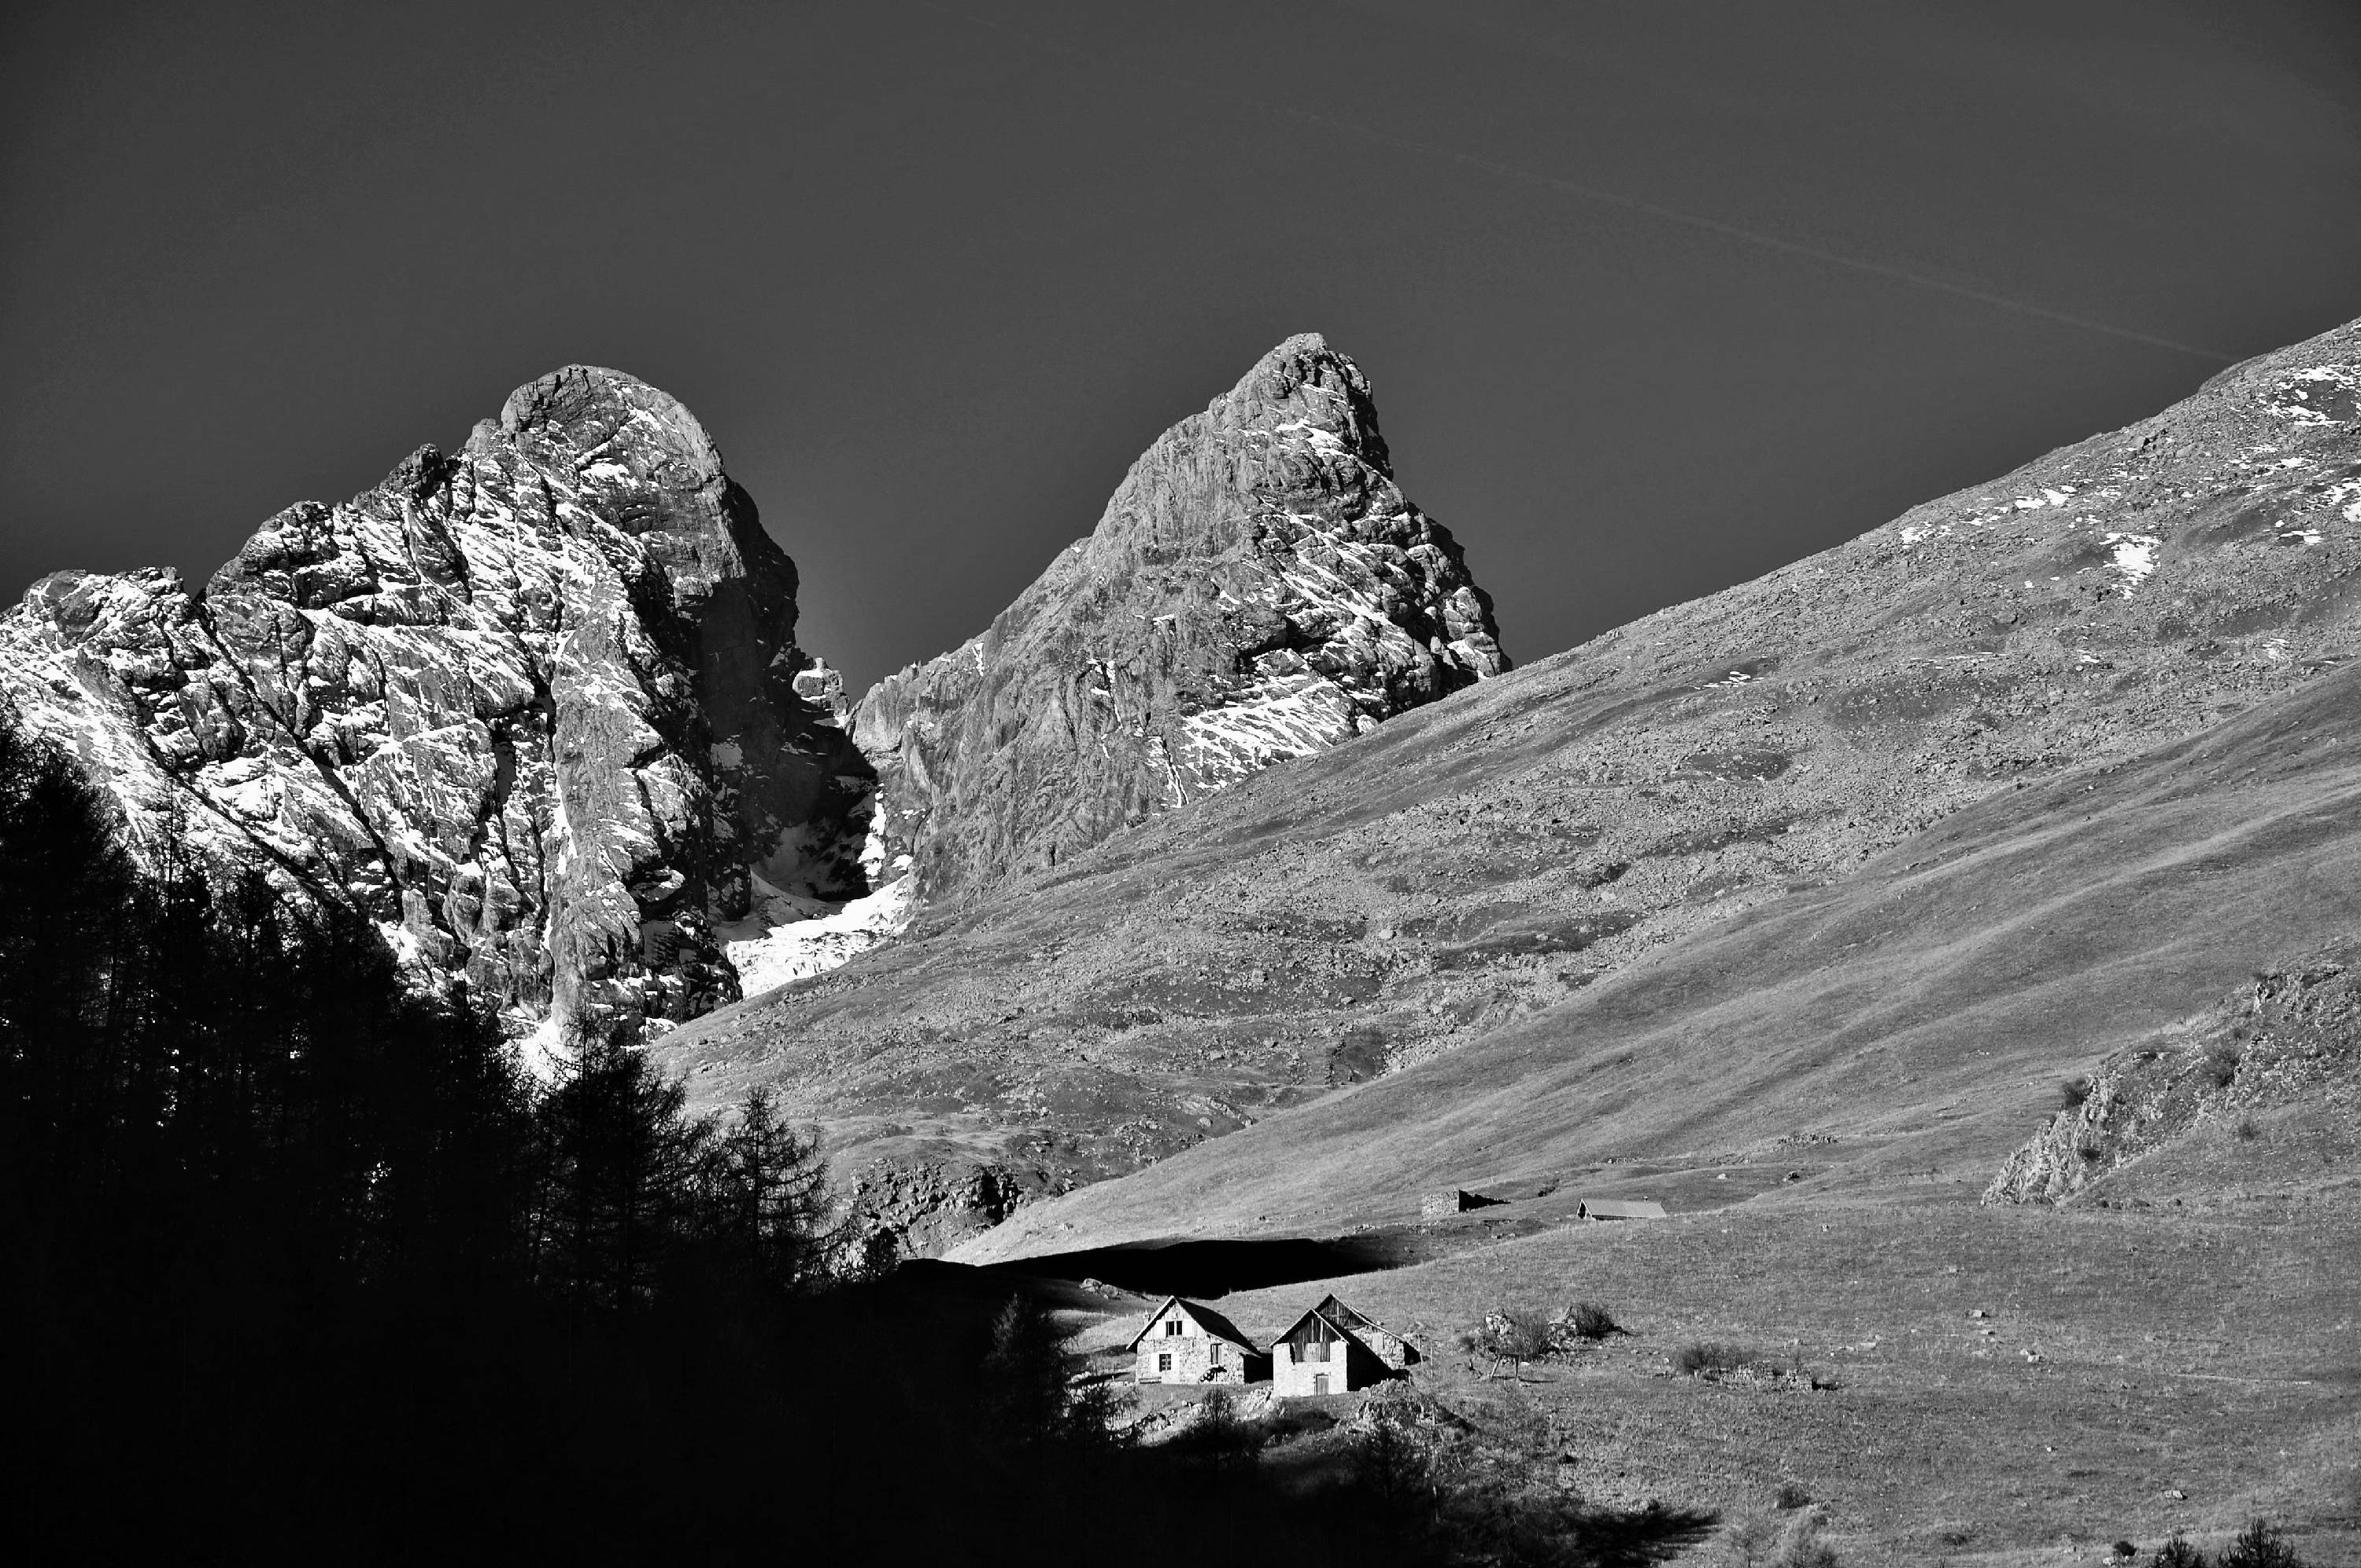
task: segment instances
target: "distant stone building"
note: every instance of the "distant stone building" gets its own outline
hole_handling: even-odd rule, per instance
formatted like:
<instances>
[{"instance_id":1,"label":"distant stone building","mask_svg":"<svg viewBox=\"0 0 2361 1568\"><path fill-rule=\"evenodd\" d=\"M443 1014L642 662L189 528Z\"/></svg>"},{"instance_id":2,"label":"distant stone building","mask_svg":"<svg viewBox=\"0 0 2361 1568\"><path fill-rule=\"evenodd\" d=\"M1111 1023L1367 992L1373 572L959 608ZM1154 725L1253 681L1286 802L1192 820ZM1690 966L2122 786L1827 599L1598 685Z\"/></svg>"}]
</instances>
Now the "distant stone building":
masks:
<instances>
[{"instance_id":1,"label":"distant stone building","mask_svg":"<svg viewBox=\"0 0 2361 1568\"><path fill-rule=\"evenodd\" d=\"M1585 1200L1577 1205L1576 1218L1596 1221L1661 1220L1669 1217L1661 1203L1652 1201Z\"/></svg>"},{"instance_id":2,"label":"distant stone building","mask_svg":"<svg viewBox=\"0 0 2361 1568\"><path fill-rule=\"evenodd\" d=\"M1425 1194L1421 1201L1421 1218L1436 1218L1470 1211L1483 1205L1483 1201L1474 1194L1458 1189Z\"/></svg>"},{"instance_id":3,"label":"distant stone building","mask_svg":"<svg viewBox=\"0 0 2361 1568\"><path fill-rule=\"evenodd\" d=\"M1128 1347L1135 1354L1137 1383L1241 1383L1267 1379L1270 1374L1269 1359L1230 1321L1213 1309L1170 1296L1153 1312Z\"/></svg>"},{"instance_id":4,"label":"distant stone building","mask_svg":"<svg viewBox=\"0 0 2361 1568\"><path fill-rule=\"evenodd\" d=\"M1307 1311L1271 1343L1271 1361L1274 1393L1281 1397L1319 1396L1366 1387L1400 1373L1421 1357L1410 1342L1331 1296Z\"/></svg>"}]
</instances>

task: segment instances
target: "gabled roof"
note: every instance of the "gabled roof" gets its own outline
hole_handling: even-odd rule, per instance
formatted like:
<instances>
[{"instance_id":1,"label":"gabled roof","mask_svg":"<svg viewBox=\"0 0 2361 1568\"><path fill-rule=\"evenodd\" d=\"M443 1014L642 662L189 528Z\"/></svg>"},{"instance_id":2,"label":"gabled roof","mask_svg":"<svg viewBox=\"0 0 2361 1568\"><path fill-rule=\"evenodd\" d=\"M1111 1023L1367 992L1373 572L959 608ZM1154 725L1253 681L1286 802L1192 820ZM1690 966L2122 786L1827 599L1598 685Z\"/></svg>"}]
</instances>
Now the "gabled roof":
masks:
<instances>
[{"instance_id":1,"label":"gabled roof","mask_svg":"<svg viewBox=\"0 0 2361 1568\"><path fill-rule=\"evenodd\" d=\"M1153 1326L1163 1318L1168 1310L1178 1305L1213 1337L1224 1340L1253 1354L1259 1354L1263 1352L1222 1314L1206 1306L1181 1299L1170 1295L1150 1313L1142 1328L1126 1346L1126 1350L1136 1350Z\"/></svg>"},{"instance_id":2,"label":"gabled roof","mask_svg":"<svg viewBox=\"0 0 2361 1568\"><path fill-rule=\"evenodd\" d=\"M1308 1320L1317 1318L1342 1337L1351 1339L1355 1337L1352 1323L1339 1321L1323 1310L1330 1303L1324 1302L1307 1310L1272 1338L1270 1343L1273 1348L1291 1335ZM1359 1314L1352 1314L1356 1319Z\"/></svg>"},{"instance_id":3,"label":"gabled roof","mask_svg":"<svg viewBox=\"0 0 2361 1568\"><path fill-rule=\"evenodd\" d=\"M1410 1344L1407 1339L1331 1294L1291 1322L1272 1342L1273 1345L1291 1335L1308 1318L1318 1316L1333 1329L1348 1338L1357 1338L1360 1330L1373 1331L1405 1345Z\"/></svg>"},{"instance_id":4,"label":"gabled roof","mask_svg":"<svg viewBox=\"0 0 2361 1568\"><path fill-rule=\"evenodd\" d=\"M1314 1308L1334 1325L1341 1327L1349 1325L1372 1329L1396 1338L1400 1338L1383 1324L1343 1302L1332 1293Z\"/></svg>"}]
</instances>

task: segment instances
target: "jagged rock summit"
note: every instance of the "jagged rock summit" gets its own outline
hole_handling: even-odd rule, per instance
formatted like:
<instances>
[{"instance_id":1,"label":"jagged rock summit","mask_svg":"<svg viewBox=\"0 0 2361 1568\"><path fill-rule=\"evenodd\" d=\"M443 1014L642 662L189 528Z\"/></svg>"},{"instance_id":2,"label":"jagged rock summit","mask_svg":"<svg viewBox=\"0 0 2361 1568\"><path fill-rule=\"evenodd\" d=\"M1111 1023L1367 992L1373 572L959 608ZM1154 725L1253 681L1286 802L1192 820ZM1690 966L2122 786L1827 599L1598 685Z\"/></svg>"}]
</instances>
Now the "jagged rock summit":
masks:
<instances>
[{"instance_id":1,"label":"jagged rock summit","mask_svg":"<svg viewBox=\"0 0 2361 1568\"><path fill-rule=\"evenodd\" d=\"M795 644L796 575L695 417L667 394L617 371L573 365L522 387L452 455L423 446L376 488L338 507L303 502L274 517L199 591L170 570L50 576L0 621L0 686L32 728L63 743L120 801L131 841L153 854L173 845L217 872L253 868L299 895L357 905L427 973L463 979L528 1024L557 1012L629 1032L692 1016L739 994L713 923L744 918L762 892L837 900L857 894L871 773L840 723L844 707L835 675Z\"/></svg>"},{"instance_id":2,"label":"jagged rock summit","mask_svg":"<svg viewBox=\"0 0 2361 1568\"><path fill-rule=\"evenodd\" d=\"M982 638L882 683L862 704L857 736L836 675L795 643L796 575L695 417L667 394L616 371L574 365L522 387L451 456L423 446L375 488L336 508L303 502L274 517L199 591L170 571L53 575L0 620L0 692L115 792L133 842L368 913L423 976L465 981L527 1027L556 1016L638 1034L837 964L901 929L919 896L972 895L1283 760L1320 751L1410 707L1505 669L1489 609L1450 536L1400 496L1360 370L1310 334L1281 344L1228 394L1160 438L1133 468L1094 534L1068 551Z\"/></svg>"},{"instance_id":3,"label":"jagged rock summit","mask_svg":"<svg viewBox=\"0 0 2361 1568\"><path fill-rule=\"evenodd\" d=\"M1093 533L1068 549L988 630L950 652L882 681L859 705L855 736L880 773L882 851L928 898L980 894L1012 875L1043 870L1124 828L1213 794L1274 762L1321 752L1402 711L1506 670L1488 597L1476 585L1452 536L1406 499L1394 480L1366 377L1315 334L1279 344L1231 390L1160 436L1133 466Z\"/></svg>"}]
</instances>

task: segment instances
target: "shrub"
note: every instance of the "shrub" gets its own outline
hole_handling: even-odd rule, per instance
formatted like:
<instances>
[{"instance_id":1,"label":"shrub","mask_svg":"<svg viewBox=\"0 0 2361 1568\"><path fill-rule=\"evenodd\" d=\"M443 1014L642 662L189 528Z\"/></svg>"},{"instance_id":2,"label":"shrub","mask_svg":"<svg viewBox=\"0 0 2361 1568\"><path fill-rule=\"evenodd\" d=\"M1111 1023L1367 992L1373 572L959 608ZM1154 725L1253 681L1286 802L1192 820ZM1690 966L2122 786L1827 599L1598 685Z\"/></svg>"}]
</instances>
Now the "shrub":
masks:
<instances>
[{"instance_id":1,"label":"shrub","mask_svg":"<svg viewBox=\"0 0 2361 1568\"><path fill-rule=\"evenodd\" d=\"M1583 1300L1575 1304L1560 1320L1580 1340L1597 1342L1625 1332L1603 1305Z\"/></svg>"},{"instance_id":2,"label":"shrub","mask_svg":"<svg viewBox=\"0 0 2361 1568\"><path fill-rule=\"evenodd\" d=\"M2260 1128L2251 1113L2240 1116L2234 1128L2235 1136L2241 1142L2252 1142L2260 1135Z\"/></svg>"},{"instance_id":3,"label":"shrub","mask_svg":"<svg viewBox=\"0 0 2361 1568\"><path fill-rule=\"evenodd\" d=\"M1823 1521L1816 1509L1795 1513L1777 1543L1777 1555L1772 1560L1775 1568L1838 1568L1838 1559L1834 1551L1818 1534Z\"/></svg>"},{"instance_id":4,"label":"shrub","mask_svg":"<svg viewBox=\"0 0 2361 1568\"><path fill-rule=\"evenodd\" d=\"M2207 1051L2204 1062L2206 1075L2215 1088L2226 1088L2234 1081L2243 1059L2243 1052L2235 1041L2219 1041Z\"/></svg>"},{"instance_id":5,"label":"shrub","mask_svg":"<svg viewBox=\"0 0 2361 1568\"><path fill-rule=\"evenodd\" d=\"M2216 1558L2211 1560L2213 1568L2305 1568L2302 1561L2267 1520L2257 1518ZM2159 1549L2153 1561L2154 1568L2208 1568L2209 1561L2204 1552L2176 1533Z\"/></svg>"},{"instance_id":6,"label":"shrub","mask_svg":"<svg viewBox=\"0 0 2361 1568\"><path fill-rule=\"evenodd\" d=\"M2301 1559L2281 1539L2279 1531L2262 1519L2257 1518L2217 1559L2218 1568L2304 1568Z\"/></svg>"},{"instance_id":7,"label":"shrub","mask_svg":"<svg viewBox=\"0 0 2361 1568\"><path fill-rule=\"evenodd\" d=\"M1505 1369L1521 1370L1523 1362L1543 1358L1555 1349L1550 1323L1535 1311L1503 1307L1488 1315L1481 1327L1459 1335L1461 1347L1488 1360L1489 1376Z\"/></svg>"},{"instance_id":8,"label":"shrub","mask_svg":"<svg viewBox=\"0 0 2361 1568\"><path fill-rule=\"evenodd\" d=\"M2078 1076L2059 1080L2058 1095L2061 1108L2070 1111L2077 1109L2088 1101L2093 1091L2092 1080L2086 1076Z\"/></svg>"},{"instance_id":9,"label":"shrub","mask_svg":"<svg viewBox=\"0 0 2361 1568\"><path fill-rule=\"evenodd\" d=\"M1805 1508L1800 1511L1749 1515L1732 1522L1722 1536L1715 1561L1727 1568L1838 1568L1838 1559L1832 1548L1818 1536L1825 1521L1817 1509Z\"/></svg>"},{"instance_id":10,"label":"shrub","mask_svg":"<svg viewBox=\"0 0 2361 1568\"><path fill-rule=\"evenodd\" d=\"M1228 1391L1217 1387L1202 1400L1196 1418L1168 1444L1169 1451L1217 1470L1231 1470L1252 1464L1271 1435L1262 1426L1241 1418Z\"/></svg>"},{"instance_id":11,"label":"shrub","mask_svg":"<svg viewBox=\"0 0 2361 1568\"><path fill-rule=\"evenodd\" d=\"M1781 1510L1790 1510L1805 1507L1812 1501L1810 1495L1802 1486L1792 1481L1783 1481L1774 1491L1774 1506Z\"/></svg>"},{"instance_id":12,"label":"shrub","mask_svg":"<svg viewBox=\"0 0 2361 1568\"><path fill-rule=\"evenodd\" d=\"M1732 1371L1743 1366L1754 1365L1756 1357L1743 1348L1713 1342L1694 1342L1679 1349L1674 1359L1675 1370L1682 1376L1693 1376Z\"/></svg>"},{"instance_id":13,"label":"shrub","mask_svg":"<svg viewBox=\"0 0 2361 1568\"><path fill-rule=\"evenodd\" d=\"M1743 1346L1710 1342L1693 1342L1674 1354L1673 1364L1675 1374L1709 1379L1736 1375L1768 1380L1793 1379L1817 1387L1826 1387L1806 1371L1799 1350L1792 1354L1784 1364L1775 1356Z\"/></svg>"},{"instance_id":14,"label":"shrub","mask_svg":"<svg viewBox=\"0 0 2361 1568\"><path fill-rule=\"evenodd\" d=\"M1414 1397L1392 1392L1391 1387L1382 1388L1364 1406L1365 1427L1355 1434L1353 1463L1356 1475L1381 1510L1402 1516L1433 1505L1438 1485L1433 1457L1420 1433L1422 1411Z\"/></svg>"},{"instance_id":15,"label":"shrub","mask_svg":"<svg viewBox=\"0 0 2361 1568\"><path fill-rule=\"evenodd\" d=\"M1292 1406L1281 1405L1260 1418L1258 1424L1270 1444L1281 1444L1297 1437L1329 1431L1338 1424L1336 1417L1325 1411Z\"/></svg>"}]
</instances>

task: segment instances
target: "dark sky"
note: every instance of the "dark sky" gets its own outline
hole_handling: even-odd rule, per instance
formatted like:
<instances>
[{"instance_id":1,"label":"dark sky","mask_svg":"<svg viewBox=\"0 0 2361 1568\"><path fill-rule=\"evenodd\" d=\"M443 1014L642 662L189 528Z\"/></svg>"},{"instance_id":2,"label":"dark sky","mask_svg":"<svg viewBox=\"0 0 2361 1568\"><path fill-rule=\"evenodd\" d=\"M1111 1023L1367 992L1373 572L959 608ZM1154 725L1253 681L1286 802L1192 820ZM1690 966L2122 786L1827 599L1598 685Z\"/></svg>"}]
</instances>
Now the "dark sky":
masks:
<instances>
[{"instance_id":1,"label":"dark sky","mask_svg":"<svg viewBox=\"0 0 2361 1568\"><path fill-rule=\"evenodd\" d=\"M0 594L60 566L212 568L281 505L363 489L422 440L454 445L517 384L570 359L624 367L695 409L805 574L803 641L862 683L975 631L1095 517L1132 456L1291 331L1320 330L1368 370L1406 490L1457 532L1524 660L1854 534L1923 499L2177 400L2221 365L2361 315L2361 5L2200 0L1635 0L1627 4L868 0L864 5L35 5L17 0L0 38Z\"/></svg>"}]
</instances>

